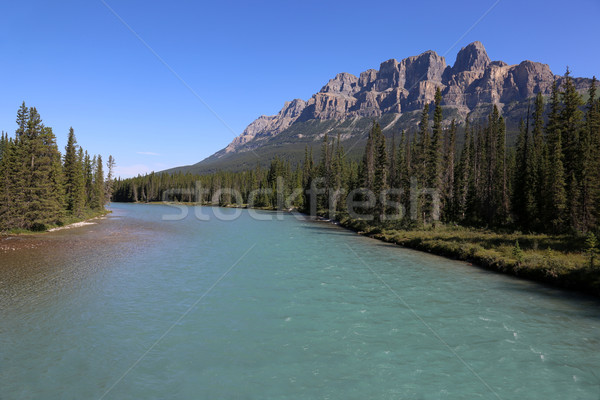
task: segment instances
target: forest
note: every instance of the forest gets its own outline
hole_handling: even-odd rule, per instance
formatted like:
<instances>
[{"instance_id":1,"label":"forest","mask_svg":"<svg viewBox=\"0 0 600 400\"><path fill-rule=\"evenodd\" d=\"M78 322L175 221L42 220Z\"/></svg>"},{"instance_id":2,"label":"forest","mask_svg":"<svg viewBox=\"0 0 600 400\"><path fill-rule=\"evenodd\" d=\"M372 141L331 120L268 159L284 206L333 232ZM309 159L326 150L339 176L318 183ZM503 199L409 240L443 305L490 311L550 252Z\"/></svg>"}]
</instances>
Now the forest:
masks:
<instances>
[{"instance_id":1,"label":"forest","mask_svg":"<svg viewBox=\"0 0 600 400\"><path fill-rule=\"evenodd\" d=\"M91 156L78 145L73 128L70 129L64 155L60 153L52 128L44 125L36 107L27 107L24 101L17 113L17 128L14 138L3 132L0 139L0 231L43 231L53 226L60 226L106 213L104 205L109 201L112 193L114 160L110 155L107 164L108 173L105 180L102 157L98 155Z\"/></svg>"},{"instance_id":2,"label":"forest","mask_svg":"<svg viewBox=\"0 0 600 400\"><path fill-rule=\"evenodd\" d=\"M592 80L586 99L576 90L568 70L561 88L555 82L551 96L546 99L540 94L532 100L527 114L522 117L516 146L507 146L505 121L496 106L492 106L486 121L474 123L467 118L461 125L454 121L444 127L441 93L438 89L433 103L424 106L420 123L413 131L398 133L390 138L385 137L375 120L367 138L362 161L348 159L339 138L324 136L318 161L313 160L312 148L306 148L304 162L294 165L277 157L270 162L270 167L238 172L219 172L211 175L171 174L153 174L115 181L113 200L127 202L181 201L229 205L240 202L266 208L293 208L338 219L348 214L348 193L355 200L363 200L362 215L373 224L396 229L419 229L449 224L505 230L559 234L584 234L597 231L600 218L600 102L596 93L596 78ZM241 199L236 199L223 187L241 193ZM457 136L464 135L464 146L457 147ZM389 193L385 201L379 194L383 192ZM319 196L310 195L318 189ZM281 198L290 200L286 205Z\"/></svg>"}]
</instances>

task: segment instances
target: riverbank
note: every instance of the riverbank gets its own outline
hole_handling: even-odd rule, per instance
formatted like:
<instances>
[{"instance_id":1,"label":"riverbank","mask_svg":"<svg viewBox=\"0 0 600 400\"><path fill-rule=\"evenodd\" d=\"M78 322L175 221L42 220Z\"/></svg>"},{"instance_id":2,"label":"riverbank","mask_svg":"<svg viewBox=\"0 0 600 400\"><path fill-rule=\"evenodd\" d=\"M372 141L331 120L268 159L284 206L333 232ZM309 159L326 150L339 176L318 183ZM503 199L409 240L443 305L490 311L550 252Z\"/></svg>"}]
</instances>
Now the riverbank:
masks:
<instances>
[{"instance_id":1,"label":"riverbank","mask_svg":"<svg viewBox=\"0 0 600 400\"><path fill-rule=\"evenodd\" d=\"M90 224L92 220L103 217L111 213L109 210L104 209L99 211L88 211L81 217L77 217L69 216L62 220L61 223L52 225L44 226L45 229L41 230L11 229L13 230L0 232L0 238L5 237L3 238L14 236L42 234L48 232L52 232L60 230L73 228Z\"/></svg>"},{"instance_id":2,"label":"riverbank","mask_svg":"<svg viewBox=\"0 0 600 400\"><path fill-rule=\"evenodd\" d=\"M339 225L363 235L397 245L471 263L483 268L521 278L535 281L566 289L587 293L600 297L600 266L590 267L584 248L585 239L566 235L523 234L518 232L510 233L499 233L488 230L454 226L443 226L429 230L402 230L390 229L374 226L365 221L354 220L344 216L338 221ZM518 240L520 252L515 252L515 245Z\"/></svg>"}]
</instances>

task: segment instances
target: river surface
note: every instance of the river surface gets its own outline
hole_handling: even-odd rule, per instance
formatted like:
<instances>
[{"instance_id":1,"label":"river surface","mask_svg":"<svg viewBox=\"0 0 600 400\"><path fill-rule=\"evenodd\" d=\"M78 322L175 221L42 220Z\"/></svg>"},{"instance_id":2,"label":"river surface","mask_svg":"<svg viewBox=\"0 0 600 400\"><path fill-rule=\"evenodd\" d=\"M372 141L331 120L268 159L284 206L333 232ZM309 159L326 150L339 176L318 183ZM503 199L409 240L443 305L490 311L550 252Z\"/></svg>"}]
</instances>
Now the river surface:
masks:
<instances>
[{"instance_id":1,"label":"river surface","mask_svg":"<svg viewBox=\"0 0 600 400\"><path fill-rule=\"evenodd\" d=\"M600 399L600 301L496 274L469 265L375 241L323 222L298 221L293 215L225 209L202 209L185 208L189 216L180 220L183 211L172 206L112 204L112 215L86 226L34 236L0 239L0 399L506 399ZM197 219L194 210L211 217L206 222Z\"/></svg>"}]
</instances>

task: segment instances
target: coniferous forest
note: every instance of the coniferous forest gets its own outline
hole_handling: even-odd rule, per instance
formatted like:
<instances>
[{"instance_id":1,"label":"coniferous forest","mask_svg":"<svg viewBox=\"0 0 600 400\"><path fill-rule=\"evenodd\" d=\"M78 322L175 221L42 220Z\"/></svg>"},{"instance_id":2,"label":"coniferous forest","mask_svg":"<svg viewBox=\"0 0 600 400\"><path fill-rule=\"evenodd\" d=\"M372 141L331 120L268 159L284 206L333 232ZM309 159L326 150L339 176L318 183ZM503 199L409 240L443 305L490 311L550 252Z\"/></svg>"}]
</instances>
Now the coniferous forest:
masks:
<instances>
[{"instance_id":1,"label":"coniferous forest","mask_svg":"<svg viewBox=\"0 0 600 400\"><path fill-rule=\"evenodd\" d=\"M425 104L420 122L413 132L401 132L386 140L378 123L374 122L367 140L362 161L348 160L339 139L324 136L318 161L313 160L312 149L306 148L304 163L293 166L287 161L278 158L272 159L269 167L240 172L219 172L211 175L171 174L151 174L130 179L115 181L115 201L155 201L212 202L214 193L221 188L230 188L241 193L241 203L248 203L252 195L254 207L274 208L282 204L281 197L291 199L284 207L295 207L306 212L314 210L322 214L328 213L336 218L347 211L346 194L354 192L354 199L361 199L360 187L378 194L385 190L401 188L401 192L390 190L387 203L376 196L362 212L374 215L374 222L403 229L431 226L441 223L558 234L565 233L585 233L597 230L600 219L600 102L597 98L595 77L585 100L576 90L568 71L561 88L555 82L551 96L547 100L540 95L530 101L529 112L522 118L516 146L507 146L505 121L496 106L492 106L486 121L475 124L468 118L461 124L454 120L444 127L440 89L436 94L434 104ZM217 201L221 206L237 202L228 191L223 193ZM316 200L308 194L311 188L319 188L321 195ZM460 128L464 139L461 148L456 144ZM437 208L433 207L432 190L438 193ZM391 218L400 209L404 210L400 218ZM396 201L395 209L390 209L389 202ZM283 178L278 191L277 177Z\"/></svg>"},{"instance_id":2,"label":"coniferous forest","mask_svg":"<svg viewBox=\"0 0 600 400\"><path fill-rule=\"evenodd\" d=\"M0 143L0 231L19 230L43 231L52 226L59 226L101 214L112 193L114 159L110 156L107 164L108 174L105 180L102 157L98 155L91 156L78 145L72 128L70 129L64 155L60 153L52 128L44 125L36 107L27 107L23 102L17 113L17 128L14 138L2 132Z\"/></svg>"}]
</instances>

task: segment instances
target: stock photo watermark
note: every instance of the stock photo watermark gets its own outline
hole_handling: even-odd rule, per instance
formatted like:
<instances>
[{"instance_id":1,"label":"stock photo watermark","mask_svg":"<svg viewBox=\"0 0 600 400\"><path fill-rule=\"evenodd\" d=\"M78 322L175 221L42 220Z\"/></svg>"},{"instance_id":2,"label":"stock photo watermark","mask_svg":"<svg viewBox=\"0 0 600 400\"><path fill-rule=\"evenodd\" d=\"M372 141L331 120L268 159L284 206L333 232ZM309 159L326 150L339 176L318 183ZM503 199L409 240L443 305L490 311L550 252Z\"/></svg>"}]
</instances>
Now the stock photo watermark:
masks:
<instances>
[{"instance_id":1,"label":"stock photo watermark","mask_svg":"<svg viewBox=\"0 0 600 400\"><path fill-rule=\"evenodd\" d=\"M349 191L343 188L330 187L325 184L327 180L323 177L313 179L307 188L290 188L282 177L277 177L275 188L258 188L243 194L239 189L226 187L212 188L203 187L198 181L193 189L187 188L176 188L167 190L162 193L162 203L177 210L177 213L163 214L162 219L166 221L177 221L187 218L192 208L195 219L208 222L213 217L224 222L238 219L243 213L242 209L247 209L250 216L256 220L265 220L284 219L284 214L290 214L299 220L314 219L324 214L333 219L341 210L353 219L369 221L398 221L406 218L415 221L425 214L433 221L440 221L441 196L437 189L420 187L416 178L411 178L408 190L401 188L387 188L376 190L363 187L356 188ZM271 207L265 207L265 196L273 199ZM207 207L211 207L211 212L207 213ZM302 204L301 213L298 204ZM276 211L264 213L265 210Z\"/></svg>"}]
</instances>

